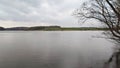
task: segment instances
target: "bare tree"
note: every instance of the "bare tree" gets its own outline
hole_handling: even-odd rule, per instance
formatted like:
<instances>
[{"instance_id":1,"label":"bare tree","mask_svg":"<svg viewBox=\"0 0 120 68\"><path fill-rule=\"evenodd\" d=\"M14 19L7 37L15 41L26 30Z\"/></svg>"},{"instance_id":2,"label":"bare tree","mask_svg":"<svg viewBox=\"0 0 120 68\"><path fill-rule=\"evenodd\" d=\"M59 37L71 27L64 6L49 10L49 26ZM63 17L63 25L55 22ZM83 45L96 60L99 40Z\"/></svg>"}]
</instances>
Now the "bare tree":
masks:
<instances>
[{"instance_id":1,"label":"bare tree","mask_svg":"<svg viewBox=\"0 0 120 68\"><path fill-rule=\"evenodd\" d=\"M109 27L109 32L111 33L107 33L105 34L110 35L110 38L118 42L119 44L120 42L120 0L90 0L88 1L87 1L83 3L81 8L76 10L74 14L74 15L80 19L80 21L85 22L87 20L91 19L95 19L99 21L104 24L108 29ZM116 68L120 68L120 50L116 51L118 52L115 52L109 60L108 63L110 63L112 61L114 61L111 59L116 58Z\"/></svg>"},{"instance_id":2,"label":"bare tree","mask_svg":"<svg viewBox=\"0 0 120 68\"><path fill-rule=\"evenodd\" d=\"M75 16L79 17L79 19L83 21L83 22L89 19L94 19L98 20L104 24L108 27L112 35L113 35L112 38L116 40L120 41L120 29L119 31L120 27L120 1L118 0L91 0L91 1L83 3L82 6L82 8L76 10L78 11L75 11Z\"/></svg>"}]
</instances>

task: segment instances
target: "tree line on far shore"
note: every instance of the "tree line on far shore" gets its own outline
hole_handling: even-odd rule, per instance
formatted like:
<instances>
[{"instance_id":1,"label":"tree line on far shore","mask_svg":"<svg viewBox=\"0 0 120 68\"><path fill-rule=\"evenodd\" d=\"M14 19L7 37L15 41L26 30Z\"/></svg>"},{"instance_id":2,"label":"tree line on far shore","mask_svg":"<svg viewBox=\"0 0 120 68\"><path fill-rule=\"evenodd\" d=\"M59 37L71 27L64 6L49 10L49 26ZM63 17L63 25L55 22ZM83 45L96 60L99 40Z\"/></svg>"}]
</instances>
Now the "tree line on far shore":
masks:
<instances>
[{"instance_id":1,"label":"tree line on far shore","mask_svg":"<svg viewBox=\"0 0 120 68\"><path fill-rule=\"evenodd\" d=\"M8 28L0 27L0 30L3 31L3 30L8 31L14 31L12 30L16 31L23 30L24 31L28 31L32 30L32 31L36 30L47 31L63 31L68 30L68 31L72 30L70 31L74 30L72 31L79 30L108 30L108 28L96 27L68 27L54 26L34 26L32 27L14 27Z\"/></svg>"}]
</instances>

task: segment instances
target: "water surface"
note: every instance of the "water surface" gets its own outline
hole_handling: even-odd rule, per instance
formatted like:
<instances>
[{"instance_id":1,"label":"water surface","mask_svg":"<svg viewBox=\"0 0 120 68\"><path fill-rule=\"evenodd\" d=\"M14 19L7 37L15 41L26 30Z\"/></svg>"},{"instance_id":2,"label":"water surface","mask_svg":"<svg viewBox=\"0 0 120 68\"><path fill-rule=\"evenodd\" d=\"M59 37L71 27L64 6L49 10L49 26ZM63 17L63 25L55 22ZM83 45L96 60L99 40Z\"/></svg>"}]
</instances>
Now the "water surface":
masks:
<instances>
[{"instance_id":1,"label":"water surface","mask_svg":"<svg viewBox=\"0 0 120 68\"><path fill-rule=\"evenodd\" d=\"M89 67L97 68L101 67L104 62L109 58L112 53L112 50L113 44L109 41L104 38L97 38L98 36L102 36L102 31L1 31L0 34L0 68L91 68Z\"/></svg>"}]
</instances>

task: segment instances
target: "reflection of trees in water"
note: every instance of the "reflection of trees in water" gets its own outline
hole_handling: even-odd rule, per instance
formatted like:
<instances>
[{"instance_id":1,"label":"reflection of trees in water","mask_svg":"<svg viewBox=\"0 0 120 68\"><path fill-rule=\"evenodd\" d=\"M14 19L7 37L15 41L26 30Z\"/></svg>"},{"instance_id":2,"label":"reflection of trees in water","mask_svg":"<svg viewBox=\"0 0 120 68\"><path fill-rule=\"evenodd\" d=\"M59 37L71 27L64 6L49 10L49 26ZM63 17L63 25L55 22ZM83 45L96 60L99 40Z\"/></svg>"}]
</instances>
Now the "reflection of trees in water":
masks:
<instances>
[{"instance_id":1,"label":"reflection of trees in water","mask_svg":"<svg viewBox=\"0 0 120 68\"><path fill-rule=\"evenodd\" d=\"M105 64L104 68L120 68L120 49L117 49L111 56L107 62Z\"/></svg>"}]
</instances>

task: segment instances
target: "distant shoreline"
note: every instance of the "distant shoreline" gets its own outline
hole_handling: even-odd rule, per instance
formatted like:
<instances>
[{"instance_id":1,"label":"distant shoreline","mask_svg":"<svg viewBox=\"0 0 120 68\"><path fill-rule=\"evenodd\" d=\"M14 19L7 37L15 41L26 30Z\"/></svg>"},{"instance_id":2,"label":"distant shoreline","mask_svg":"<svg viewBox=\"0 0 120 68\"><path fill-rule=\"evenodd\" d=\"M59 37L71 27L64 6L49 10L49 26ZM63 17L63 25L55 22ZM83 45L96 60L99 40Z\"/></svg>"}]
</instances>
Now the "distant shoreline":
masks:
<instances>
[{"instance_id":1,"label":"distant shoreline","mask_svg":"<svg viewBox=\"0 0 120 68\"><path fill-rule=\"evenodd\" d=\"M100 30L98 31L110 30L108 28L104 28L90 27L67 27L53 26L35 26L31 27L14 27L8 28L0 27L0 31L97 31Z\"/></svg>"}]
</instances>

